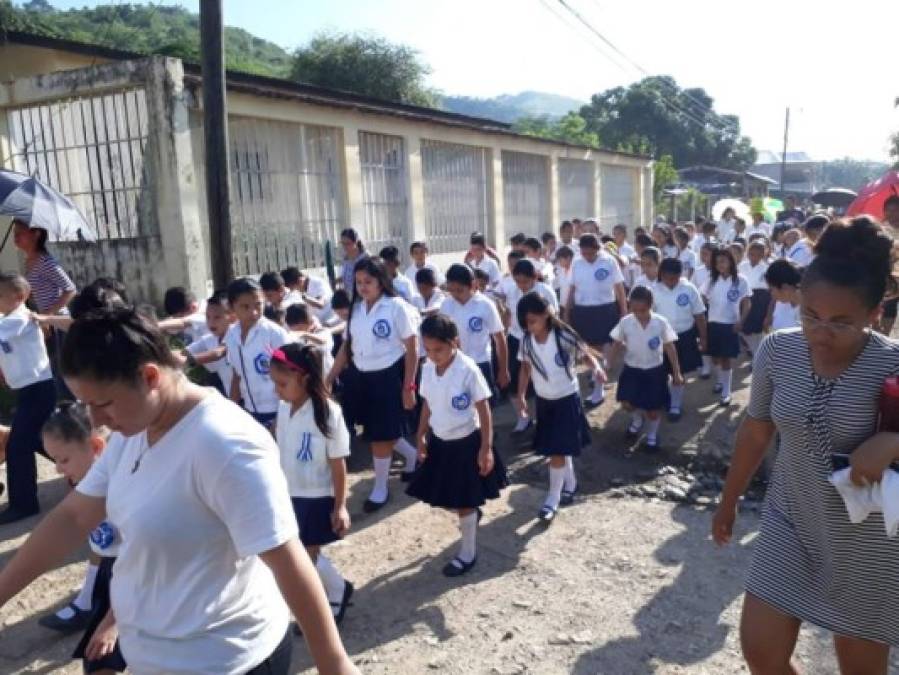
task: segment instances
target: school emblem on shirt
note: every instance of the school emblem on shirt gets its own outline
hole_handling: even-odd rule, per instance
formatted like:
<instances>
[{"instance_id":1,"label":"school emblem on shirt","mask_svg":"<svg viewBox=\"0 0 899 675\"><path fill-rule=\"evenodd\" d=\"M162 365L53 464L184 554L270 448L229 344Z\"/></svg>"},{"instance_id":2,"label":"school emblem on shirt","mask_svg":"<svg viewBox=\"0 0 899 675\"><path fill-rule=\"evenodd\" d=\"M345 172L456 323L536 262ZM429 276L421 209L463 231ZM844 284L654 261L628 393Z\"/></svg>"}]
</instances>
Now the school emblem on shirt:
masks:
<instances>
[{"instance_id":1,"label":"school emblem on shirt","mask_svg":"<svg viewBox=\"0 0 899 675\"><path fill-rule=\"evenodd\" d=\"M561 368L565 368L569 361L569 357L568 353L563 351L559 351L555 356L554 360L557 366Z\"/></svg>"},{"instance_id":2,"label":"school emblem on shirt","mask_svg":"<svg viewBox=\"0 0 899 675\"><path fill-rule=\"evenodd\" d=\"M254 367L257 373L261 375L268 375L270 371L270 356L264 353L259 353L254 360Z\"/></svg>"},{"instance_id":3,"label":"school emblem on shirt","mask_svg":"<svg viewBox=\"0 0 899 675\"><path fill-rule=\"evenodd\" d=\"M471 403L471 399L469 394L464 392L456 396L452 397L451 403L454 409L460 411L468 409Z\"/></svg>"},{"instance_id":4,"label":"school emblem on shirt","mask_svg":"<svg viewBox=\"0 0 899 675\"><path fill-rule=\"evenodd\" d=\"M604 281L611 275L608 269L604 267L597 268L594 273L594 276L597 281Z\"/></svg>"},{"instance_id":5,"label":"school emblem on shirt","mask_svg":"<svg viewBox=\"0 0 899 675\"><path fill-rule=\"evenodd\" d=\"M90 533L90 539L92 543L102 550L109 548L115 542L115 531L111 525L104 521Z\"/></svg>"},{"instance_id":6,"label":"school emblem on shirt","mask_svg":"<svg viewBox=\"0 0 899 675\"><path fill-rule=\"evenodd\" d=\"M661 344L661 339L657 336L653 336L648 342L648 346L650 350L657 350Z\"/></svg>"},{"instance_id":7,"label":"school emblem on shirt","mask_svg":"<svg viewBox=\"0 0 899 675\"><path fill-rule=\"evenodd\" d=\"M304 432L301 437L299 448L296 457L299 462L308 462L312 460L312 433Z\"/></svg>"},{"instance_id":8,"label":"school emblem on shirt","mask_svg":"<svg viewBox=\"0 0 899 675\"><path fill-rule=\"evenodd\" d=\"M7 354L11 354L13 350L9 342L0 340L0 349L2 349L3 353Z\"/></svg>"},{"instance_id":9,"label":"school emblem on shirt","mask_svg":"<svg viewBox=\"0 0 899 675\"><path fill-rule=\"evenodd\" d=\"M678 306L685 307L689 305L690 301L688 294L682 293L677 296L676 302Z\"/></svg>"},{"instance_id":10,"label":"school emblem on shirt","mask_svg":"<svg viewBox=\"0 0 899 675\"><path fill-rule=\"evenodd\" d=\"M727 292L727 299L732 302L736 302L740 296L739 289L733 288Z\"/></svg>"},{"instance_id":11,"label":"school emblem on shirt","mask_svg":"<svg viewBox=\"0 0 899 675\"><path fill-rule=\"evenodd\" d=\"M376 337L384 339L389 337L391 333L391 329L389 323L386 319L379 319L373 324L372 331Z\"/></svg>"},{"instance_id":12,"label":"school emblem on shirt","mask_svg":"<svg viewBox=\"0 0 899 675\"><path fill-rule=\"evenodd\" d=\"M483 329L483 319L480 317L474 316L469 319L468 325L471 332L481 332Z\"/></svg>"}]
</instances>

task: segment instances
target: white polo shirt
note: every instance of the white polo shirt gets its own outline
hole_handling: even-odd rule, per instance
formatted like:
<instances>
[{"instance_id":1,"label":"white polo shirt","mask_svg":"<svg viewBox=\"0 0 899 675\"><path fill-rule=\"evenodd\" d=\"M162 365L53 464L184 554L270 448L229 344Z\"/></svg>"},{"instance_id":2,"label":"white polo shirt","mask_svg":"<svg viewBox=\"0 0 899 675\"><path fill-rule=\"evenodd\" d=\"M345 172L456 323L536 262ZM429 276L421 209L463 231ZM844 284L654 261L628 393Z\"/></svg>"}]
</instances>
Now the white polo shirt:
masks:
<instances>
[{"instance_id":1,"label":"white polo shirt","mask_svg":"<svg viewBox=\"0 0 899 675\"><path fill-rule=\"evenodd\" d=\"M799 305L794 306L787 302L776 302L773 312L771 330L778 330L797 327L801 327L800 310Z\"/></svg>"},{"instance_id":2,"label":"white polo shirt","mask_svg":"<svg viewBox=\"0 0 899 675\"><path fill-rule=\"evenodd\" d=\"M277 411L279 402L274 385L270 377L270 360L271 352L287 343L294 341L288 330L263 317L249 330L245 340L241 342L241 326L238 321L228 329L224 340L227 350L227 358L235 373L240 379L240 389L244 406L251 412L261 414L271 414Z\"/></svg>"},{"instance_id":3,"label":"white polo shirt","mask_svg":"<svg viewBox=\"0 0 899 675\"><path fill-rule=\"evenodd\" d=\"M353 308L350 323L347 329L352 339L352 352L354 365L361 371L368 372L383 370L391 366L405 354L404 340L417 335L418 327L418 317L413 307L400 298L382 295L369 310L365 301L359 300Z\"/></svg>"},{"instance_id":4,"label":"white polo shirt","mask_svg":"<svg viewBox=\"0 0 899 675\"><path fill-rule=\"evenodd\" d=\"M662 365L664 353L663 345L677 341L677 334L664 316L651 311L650 319L645 328L633 314L628 314L609 332L612 339L625 345L626 349L624 361L627 366L644 370L656 368Z\"/></svg>"},{"instance_id":5,"label":"white polo shirt","mask_svg":"<svg viewBox=\"0 0 899 675\"><path fill-rule=\"evenodd\" d=\"M279 405L276 426L276 438L280 453L281 466L286 477L290 496L302 498L334 497L332 473L329 461L350 456L350 439L340 405L328 398L327 403L329 414L327 426L328 436L323 435L315 421L313 404L309 399L295 412L291 415L291 404L282 401Z\"/></svg>"},{"instance_id":6,"label":"white polo shirt","mask_svg":"<svg viewBox=\"0 0 899 675\"><path fill-rule=\"evenodd\" d=\"M654 299L654 311L667 320L677 334L684 333L695 326L695 316L705 312L706 307L697 288L688 280L682 277L672 290L662 282L654 284L652 288Z\"/></svg>"},{"instance_id":7,"label":"white polo shirt","mask_svg":"<svg viewBox=\"0 0 899 675\"><path fill-rule=\"evenodd\" d=\"M785 257L796 264L800 267L807 267L814 259L814 255L811 247L807 241L800 239L791 247L785 251L784 256Z\"/></svg>"},{"instance_id":8,"label":"white polo shirt","mask_svg":"<svg viewBox=\"0 0 899 675\"><path fill-rule=\"evenodd\" d=\"M32 320L30 312L24 303L8 314L0 317L0 368L8 386L15 391L36 383L52 379L51 367L42 332L38 324Z\"/></svg>"},{"instance_id":9,"label":"white polo shirt","mask_svg":"<svg viewBox=\"0 0 899 675\"><path fill-rule=\"evenodd\" d=\"M480 261L470 260L468 264L474 269L478 269L483 271L488 274L489 278L488 286L494 286L499 283L502 277L501 270L495 260L485 255Z\"/></svg>"},{"instance_id":10,"label":"white polo shirt","mask_svg":"<svg viewBox=\"0 0 899 675\"><path fill-rule=\"evenodd\" d=\"M127 438L114 433L109 445L75 489L84 495L105 499L107 520L117 526L122 539L109 592L123 651L133 672L144 674L242 675L266 659L283 639L288 627L289 612L271 572L259 556L297 537L297 525L274 438L245 412L222 396L208 395L149 448L145 431Z\"/></svg>"},{"instance_id":11,"label":"white polo shirt","mask_svg":"<svg viewBox=\"0 0 899 675\"><path fill-rule=\"evenodd\" d=\"M682 274L689 279L694 273L698 263L698 256L691 248L685 248L677 255L677 259L682 263Z\"/></svg>"},{"instance_id":12,"label":"white polo shirt","mask_svg":"<svg viewBox=\"0 0 899 675\"><path fill-rule=\"evenodd\" d=\"M449 317L457 326L459 333L462 351L476 363L490 363L492 352L492 336L497 333L502 333L504 329L499 313L494 302L478 291L466 303L462 304L448 296L441 306L440 313Z\"/></svg>"},{"instance_id":13,"label":"white polo shirt","mask_svg":"<svg viewBox=\"0 0 899 675\"><path fill-rule=\"evenodd\" d=\"M428 310L440 309L447 296L441 291L435 288L431 296L427 301L419 294L414 297L412 303L413 307L419 311L422 321L424 317L423 314ZM421 359L426 356L422 339L419 330L418 354Z\"/></svg>"},{"instance_id":14,"label":"white polo shirt","mask_svg":"<svg viewBox=\"0 0 899 675\"><path fill-rule=\"evenodd\" d=\"M408 303L412 303L414 298L417 294L417 290L414 284L405 275L399 275L393 279L393 284L394 288L401 298Z\"/></svg>"},{"instance_id":15,"label":"white polo shirt","mask_svg":"<svg viewBox=\"0 0 899 675\"><path fill-rule=\"evenodd\" d=\"M531 336L527 341L532 348L533 356L527 353L524 340L518 352L518 360L531 364L531 378L536 394L542 399L557 400L579 392L577 377L576 349L574 345L563 339L563 350L559 351L555 334L551 332L544 343L540 343ZM542 375L534 364L538 362L547 376ZM566 362L570 365L567 374L565 368Z\"/></svg>"},{"instance_id":16,"label":"white polo shirt","mask_svg":"<svg viewBox=\"0 0 899 675\"><path fill-rule=\"evenodd\" d=\"M591 263L582 258L573 261L572 268L572 284L574 288L574 304L578 306L597 306L609 304L616 301L615 292L615 284L623 283L623 276L617 261L604 250L600 250L595 261Z\"/></svg>"},{"instance_id":17,"label":"white polo shirt","mask_svg":"<svg viewBox=\"0 0 899 675\"><path fill-rule=\"evenodd\" d=\"M434 363L429 360L423 365L420 389L420 394L427 402L431 412L430 426L434 434L441 439L447 441L465 438L480 427L476 404L491 398L491 392L483 375L475 362L458 349L453 360L442 375L438 374Z\"/></svg>"},{"instance_id":18,"label":"white polo shirt","mask_svg":"<svg viewBox=\"0 0 899 675\"><path fill-rule=\"evenodd\" d=\"M750 291L759 290L767 290L768 286L765 280L765 274L769 266L766 261L762 261L753 267L748 259L740 263L738 267L739 274L746 279L749 285Z\"/></svg>"},{"instance_id":19,"label":"white polo shirt","mask_svg":"<svg viewBox=\"0 0 899 675\"><path fill-rule=\"evenodd\" d=\"M704 264L699 261L690 280L697 289L703 292L710 279L711 273L710 269Z\"/></svg>"},{"instance_id":20,"label":"white polo shirt","mask_svg":"<svg viewBox=\"0 0 899 675\"><path fill-rule=\"evenodd\" d=\"M740 305L742 300L752 295L745 277L738 275L736 284L732 278L725 279L720 277L714 284L710 280L706 287L704 294L708 300L709 313L708 318L709 322L728 324L736 324L740 319Z\"/></svg>"},{"instance_id":21,"label":"white polo shirt","mask_svg":"<svg viewBox=\"0 0 899 675\"><path fill-rule=\"evenodd\" d=\"M225 354L218 360L203 364L203 366L207 371L215 374L219 377L225 388L226 394L230 393L230 389L233 377L233 369L228 359L227 350ZM220 341L218 337L212 333L208 333L198 340L191 343L186 349L193 357L216 349L224 344L224 339Z\"/></svg>"},{"instance_id":22,"label":"white polo shirt","mask_svg":"<svg viewBox=\"0 0 899 675\"><path fill-rule=\"evenodd\" d=\"M558 313L559 305L555 292L548 286L542 282L535 282L534 287L529 291L523 293L513 279L507 295L507 305L512 312L509 333L520 340L524 334L523 327L519 325L517 317L517 307L520 300L526 293L536 292L547 301L552 308L554 312Z\"/></svg>"},{"instance_id":23,"label":"white polo shirt","mask_svg":"<svg viewBox=\"0 0 899 675\"><path fill-rule=\"evenodd\" d=\"M653 290L657 280L649 279L646 275L641 273L635 280L632 288L643 287Z\"/></svg>"},{"instance_id":24,"label":"white polo shirt","mask_svg":"<svg viewBox=\"0 0 899 675\"><path fill-rule=\"evenodd\" d=\"M329 373L334 362L333 350L334 344L333 333L329 330L325 328L321 328L320 330L312 332L315 336L324 340L324 344L319 344L310 340L303 339L297 334L295 339L302 344L310 346L319 351L322 357L323 372L326 376Z\"/></svg>"},{"instance_id":25,"label":"white polo shirt","mask_svg":"<svg viewBox=\"0 0 899 675\"><path fill-rule=\"evenodd\" d=\"M416 275L419 270L424 268L433 270L437 286L442 286L445 282L445 278L439 267L429 260L426 261L422 268L417 267L414 262L407 267L403 275L412 283L413 287L416 287Z\"/></svg>"}]
</instances>

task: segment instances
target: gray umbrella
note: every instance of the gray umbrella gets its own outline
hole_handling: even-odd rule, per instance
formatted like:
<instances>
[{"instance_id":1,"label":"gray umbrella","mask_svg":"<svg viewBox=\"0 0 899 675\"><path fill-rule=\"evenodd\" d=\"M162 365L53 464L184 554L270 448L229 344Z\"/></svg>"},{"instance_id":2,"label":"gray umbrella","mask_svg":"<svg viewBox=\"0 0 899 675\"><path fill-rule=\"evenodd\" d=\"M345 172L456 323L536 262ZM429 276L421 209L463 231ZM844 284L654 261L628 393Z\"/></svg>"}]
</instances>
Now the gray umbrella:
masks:
<instances>
[{"instance_id":1,"label":"gray umbrella","mask_svg":"<svg viewBox=\"0 0 899 675\"><path fill-rule=\"evenodd\" d=\"M815 193L811 198L813 203L826 207L845 207L852 203L857 196L857 193L849 189L841 188L832 188Z\"/></svg>"}]
</instances>

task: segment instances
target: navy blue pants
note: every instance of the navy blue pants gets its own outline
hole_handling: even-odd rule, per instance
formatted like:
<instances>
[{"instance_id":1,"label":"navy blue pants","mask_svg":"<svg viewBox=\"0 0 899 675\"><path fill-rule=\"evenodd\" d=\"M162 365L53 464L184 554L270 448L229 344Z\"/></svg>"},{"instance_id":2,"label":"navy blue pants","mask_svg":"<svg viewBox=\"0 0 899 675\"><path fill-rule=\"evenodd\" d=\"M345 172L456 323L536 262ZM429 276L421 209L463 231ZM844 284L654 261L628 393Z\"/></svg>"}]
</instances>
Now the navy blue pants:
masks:
<instances>
[{"instance_id":1,"label":"navy blue pants","mask_svg":"<svg viewBox=\"0 0 899 675\"><path fill-rule=\"evenodd\" d=\"M41 434L42 426L53 411L56 403L56 387L52 379L30 385L16 391L16 406L7 447L7 473L9 504L10 509L25 513L37 512L39 508L37 496L37 473L35 451L44 455Z\"/></svg>"}]
</instances>

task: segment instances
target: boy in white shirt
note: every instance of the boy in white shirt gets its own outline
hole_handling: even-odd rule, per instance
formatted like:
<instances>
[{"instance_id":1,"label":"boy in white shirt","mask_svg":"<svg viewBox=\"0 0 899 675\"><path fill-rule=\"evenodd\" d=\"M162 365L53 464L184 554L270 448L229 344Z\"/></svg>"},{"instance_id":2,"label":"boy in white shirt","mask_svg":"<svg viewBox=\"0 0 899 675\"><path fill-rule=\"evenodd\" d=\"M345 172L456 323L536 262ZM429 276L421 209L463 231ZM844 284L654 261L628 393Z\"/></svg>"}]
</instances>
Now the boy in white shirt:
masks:
<instances>
[{"instance_id":1,"label":"boy in white shirt","mask_svg":"<svg viewBox=\"0 0 899 675\"><path fill-rule=\"evenodd\" d=\"M394 246L388 246L381 249L378 256L383 260L393 284L394 288L400 297L408 303L412 304L416 291L414 284L408 277L399 274L400 261L399 250Z\"/></svg>"},{"instance_id":2,"label":"boy in white shirt","mask_svg":"<svg viewBox=\"0 0 899 675\"><path fill-rule=\"evenodd\" d=\"M182 354L187 366L202 365L212 376L212 385L226 397L230 397L230 388L233 378L233 370L227 358L227 348L224 343L224 337L234 320L234 316L228 307L227 294L219 291L206 301L206 323L210 332L188 345Z\"/></svg>"},{"instance_id":3,"label":"boy in white shirt","mask_svg":"<svg viewBox=\"0 0 899 675\"><path fill-rule=\"evenodd\" d=\"M470 239L470 249L466 256L465 261L473 270L482 270L487 273L489 278L488 287L491 289L495 288L500 282L502 275L499 262L490 256L485 237L479 233L474 233Z\"/></svg>"},{"instance_id":4,"label":"boy in white shirt","mask_svg":"<svg viewBox=\"0 0 899 675\"><path fill-rule=\"evenodd\" d=\"M299 295L301 301L309 305L323 325L327 325L333 322L335 318L330 303L333 293L327 280L306 273L296 267L288 267L281 271L281 277L290 293Z\"/></svg>"},{"instance_id":5,"label":"boy in white shirt","mask_svg":"<svg viewBox=\"0 0 899 675\"><path fill-rule=\"evenodd\" d=\"M183 287L173 287L166 290L163 305L168 318L157 323L160 330L169 333L178 333L186 345L198 340L208 332L204 310L200 306L193 293Z\"/></svg>"},{"instance_id":6,"label":"boy in white shirt","mask_svg":"<svg viewBox=\"0 0 899 675\"><path fill-rule=\"evenodd\" d=\"M300 292L288 289L284 280L280 274L276 272L267 272L260 275L259 283L266 301L273 309L283 311L293 304L300 304L304 302L303 296Z\"/></svg>"},{"instance_id":7,"label":"boy in white shirt","mask_svg":"<svg viewBox=\"0 0 899 675\"><path fill-rule=\"evenodd\" d=\"M438 286L443 286L445 280L439 267L428 259L428 255L429 251L426 243L422 241L416 241L411 244L410 249L410 256L413 262L405 269L405 275L408 280L414 284L416 283L416 273L423 269L429 269L433 271Z\"/></svg>"}]
</instances>

